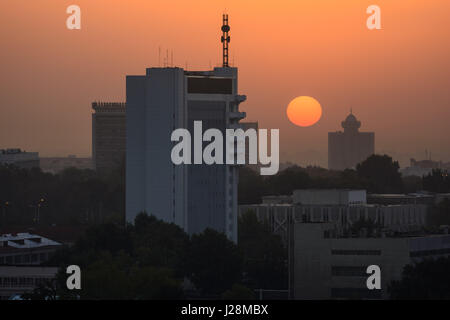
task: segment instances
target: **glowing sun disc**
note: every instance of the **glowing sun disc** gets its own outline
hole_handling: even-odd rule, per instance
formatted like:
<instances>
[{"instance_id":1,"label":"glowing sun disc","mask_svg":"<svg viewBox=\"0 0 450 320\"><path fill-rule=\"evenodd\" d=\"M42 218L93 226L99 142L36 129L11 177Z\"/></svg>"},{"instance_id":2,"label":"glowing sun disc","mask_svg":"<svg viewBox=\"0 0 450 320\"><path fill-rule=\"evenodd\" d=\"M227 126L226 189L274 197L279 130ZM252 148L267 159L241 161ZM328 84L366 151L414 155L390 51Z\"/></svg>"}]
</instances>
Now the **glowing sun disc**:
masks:
<instances>
[{"instance_id":1,"label":"glowing sun disc","mask_svg":"<svg viewBox=\"0 0 450 320\"><path fill-rule=\"evenodd\" d=\"M319 102L315 99L311 97L307 96L299 96L292 100L289 104L286 111L289 120L294 124L298 126L304 127L308 127L313 125L319 121L322 115L322 108Z\"/></svg>"}]
</instances>

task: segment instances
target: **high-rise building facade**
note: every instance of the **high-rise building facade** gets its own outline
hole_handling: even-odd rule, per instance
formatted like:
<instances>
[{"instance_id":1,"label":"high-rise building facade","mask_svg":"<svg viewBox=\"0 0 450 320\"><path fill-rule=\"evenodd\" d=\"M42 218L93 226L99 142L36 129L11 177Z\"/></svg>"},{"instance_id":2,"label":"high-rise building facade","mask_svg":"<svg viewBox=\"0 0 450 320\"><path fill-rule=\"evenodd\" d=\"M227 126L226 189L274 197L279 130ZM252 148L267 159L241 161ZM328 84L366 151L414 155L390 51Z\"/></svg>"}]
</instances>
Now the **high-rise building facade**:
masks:
<instances>
[{"instance_id":1,"label":"high-rise building facade","mask_svg":"<svg viewBox=\"0 0 450 320\"><path fill-rule=\"evenodd\" d=\"M359 129L361 125L361 122L357 120L355 116L351 113L341 124L345 131L329 132L328 135L328 168L331 170L341 170L355 168L357 164L365 160L375 152L375 136L374 132L360 132Z\"/></svg>"},{"instance_id":2,"label":"high-rise building facade","mask_svg":"<svg viewBox=\"0 0 450 320\"><path fill-rule=\"evenodd\" d=\"M245 162L247 167L252 169L256 171L259 171L260 167L259 163L259 159L256 160L258 160L256 164L250 164L250 158L249 153L250 155L250 148L249 141L247 138L245 141ZM254 130L258 133L258 122L242 122L241 121L240 126L244 131L250 130Z\"/></svg>"},{"instance_id":3,"label":"high-rise building facade","mask_svg":"<svg viewBox=\"0 0 450 320\"><path fill-rule=\"evenodd\" d=\"M95 169L99 171L106 171L113 170L122 165L125 160L126 126L125 111L126 107L126 103L108 102L95 102L91 104L94 111L92 115L92 160Z\"/></svg>"},{"instance_id":4,"label":"high-rise building facade","mask_svg":"<svg viewBox=\"0 0 450 320\"><path fill-rule=\"evenodd\" d=\"M238 79L237 68L225 67L207 71L186 71L180 68L149 68L144 76L127 76L127 103L126 202L126 213L127 221L132 222L138 213L144 211L165 221L177 224L190 234L202 232L206 228L211 228L225 233L230 240L237 241L237 196L238 174L237 166L221 164L188 164L174 165L171 159L171 150L178 143L170 141L173 130L180 128L188 129L191 135L192 145L194 145L194 121L202 121L202 131L212 128L219 129L225 138L225 129L230 128L235 129L239 127L238 121L245 117L245 113L239 111L239 104L245 100L245 96L238 95ZM203 147L209 143L202 142Z\"/></svg>"}]
</instances>

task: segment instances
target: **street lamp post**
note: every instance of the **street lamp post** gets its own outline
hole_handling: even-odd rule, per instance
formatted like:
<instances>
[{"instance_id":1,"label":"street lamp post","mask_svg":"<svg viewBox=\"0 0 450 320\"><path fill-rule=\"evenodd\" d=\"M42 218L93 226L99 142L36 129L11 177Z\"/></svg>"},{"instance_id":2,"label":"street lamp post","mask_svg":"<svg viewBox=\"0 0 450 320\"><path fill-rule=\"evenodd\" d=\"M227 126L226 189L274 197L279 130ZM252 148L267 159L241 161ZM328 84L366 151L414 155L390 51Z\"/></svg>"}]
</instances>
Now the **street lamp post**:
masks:
<instances>
[{"instance_id":1,"label":"street lamp post","mask_svg":"<svg viewBox=\"0 0 450 320\"><path fill-rule=\"evenodd\" d=\"M37 222L39 225L40 219L40 208L41 206L45 201L42 197L39 201L39 202L37 206Z\"/></svg>"},{"instance_id":2,"label":"street lamp post","mask_svg":"<svg viewBox=\"0 0 450 320\"><path fill-rule=\"evenodd\" d=\"M42 205L45 201L45 199L41 198L36 205L29 205L29 207L35 208L35 216L33 220L37 223L35 224L39 224L40 220L40 209Z\"/></svg>"}]
</instances>

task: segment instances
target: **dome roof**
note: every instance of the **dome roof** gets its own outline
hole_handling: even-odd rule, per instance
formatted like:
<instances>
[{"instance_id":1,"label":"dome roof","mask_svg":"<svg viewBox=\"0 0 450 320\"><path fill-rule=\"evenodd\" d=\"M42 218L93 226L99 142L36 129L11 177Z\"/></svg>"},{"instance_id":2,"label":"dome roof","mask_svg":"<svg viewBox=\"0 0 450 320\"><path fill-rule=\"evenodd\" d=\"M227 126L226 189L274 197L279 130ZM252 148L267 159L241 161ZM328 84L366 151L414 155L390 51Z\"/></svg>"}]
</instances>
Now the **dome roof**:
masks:
<instances>
[{"instance_id":1,"label":"dome roof","mask_svg":"<svg viewBox=\"0 0 450 320\"><path fill-rule=\"evenodd\" d=\"M346 118L341 124L342 126L345 130L356 131L360 128L361 124L361 122L357 120L357 118L352 114L354 113L350 113Z\"/></svg>"},{"instance_id":2,"label":"dome roof","mask_svg":"<svg viewBox=\"0 0 450 320\"><path fill-rule=\"evenodd\" d=\"M345 122L356 122L358 121L356 117L351 113L352 114L350 114L346 117Z\"/></svg>"}]
</instances>

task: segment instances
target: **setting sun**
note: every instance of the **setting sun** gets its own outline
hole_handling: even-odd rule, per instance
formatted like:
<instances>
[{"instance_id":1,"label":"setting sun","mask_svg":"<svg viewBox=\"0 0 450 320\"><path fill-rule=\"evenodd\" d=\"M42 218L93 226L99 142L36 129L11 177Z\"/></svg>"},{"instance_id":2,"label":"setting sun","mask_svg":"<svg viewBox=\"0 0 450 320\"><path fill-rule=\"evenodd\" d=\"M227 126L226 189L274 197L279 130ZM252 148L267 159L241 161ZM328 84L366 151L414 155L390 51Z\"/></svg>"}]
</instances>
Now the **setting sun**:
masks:
<instances>
[{"instance_id":1,"label":"setting sun","mask_svg":"<svg viewBox=\"0 0 450 320\"><path fill-rule=\"evenodd\" d=\"M318 122L322 114L322 110L321 106L317 100L311 97L305 96L301 96L292 100L289 104L287 108L287 115L290 121L294 124L298 126L305 127L311 126Z\"/></svg>"}]
</instances>

